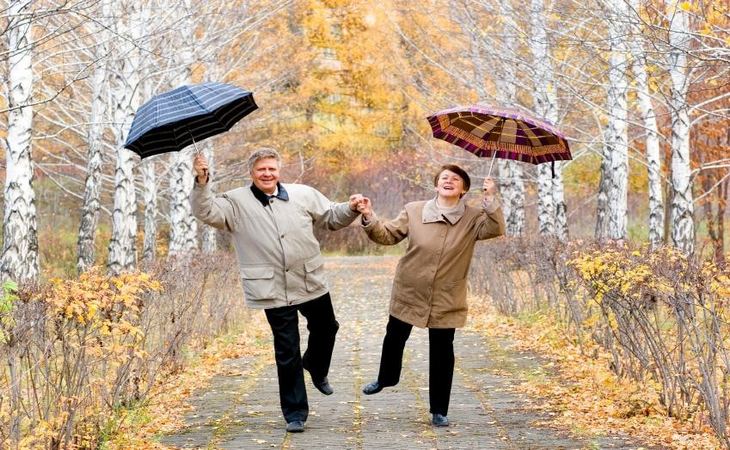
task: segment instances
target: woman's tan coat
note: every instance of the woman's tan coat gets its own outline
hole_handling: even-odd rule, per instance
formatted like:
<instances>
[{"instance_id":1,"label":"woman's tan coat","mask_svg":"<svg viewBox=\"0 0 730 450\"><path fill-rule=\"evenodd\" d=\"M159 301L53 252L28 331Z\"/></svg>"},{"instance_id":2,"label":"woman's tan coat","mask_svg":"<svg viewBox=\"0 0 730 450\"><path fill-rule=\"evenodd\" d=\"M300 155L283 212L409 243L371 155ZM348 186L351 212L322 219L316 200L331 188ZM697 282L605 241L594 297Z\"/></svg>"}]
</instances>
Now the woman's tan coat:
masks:
<instances>
[{"instance_id":1,"label":"woman's tan coat","mask_svg":"<svg viewBox=\"0 0 730 450\"><path fill-rule=\"evenodd\" d=\"M468 207L462 199L457 210L445 216L440 214L435 198L431 200L408 203L396 219L389 221L383 221L373 216L370 222L363 226L370 239L379 244L393 245L408 237L408 245L406 253L398 263L391 296L390 315L417 327L440 328L456 328L465 326L468 308L466 299L468 274L476 241L496 237L504 234L505 225L502 211L497 200L480 208Z\"/></svg>"}]
</instances>

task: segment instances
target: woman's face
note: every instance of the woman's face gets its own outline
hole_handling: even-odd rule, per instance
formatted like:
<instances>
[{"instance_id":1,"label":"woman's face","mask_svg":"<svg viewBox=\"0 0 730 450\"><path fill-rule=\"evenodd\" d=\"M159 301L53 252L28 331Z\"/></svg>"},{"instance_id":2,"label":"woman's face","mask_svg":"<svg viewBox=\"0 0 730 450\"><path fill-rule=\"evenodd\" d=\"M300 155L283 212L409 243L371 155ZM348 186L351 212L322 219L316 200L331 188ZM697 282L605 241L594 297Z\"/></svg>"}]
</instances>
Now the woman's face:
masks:
<instances>
[{"instance_id":1,"label":"woman's face","mask_svg":"<svg viewBox=\"0 0 730 450\"><path fill-rule=\"evenodd\" d=\"M460 176L453 172L448 170L444 170L439 175L437 181L436 190L439 197L446 198L459 198L465 193L463 180Z\"/></svg>"}]
</instances>

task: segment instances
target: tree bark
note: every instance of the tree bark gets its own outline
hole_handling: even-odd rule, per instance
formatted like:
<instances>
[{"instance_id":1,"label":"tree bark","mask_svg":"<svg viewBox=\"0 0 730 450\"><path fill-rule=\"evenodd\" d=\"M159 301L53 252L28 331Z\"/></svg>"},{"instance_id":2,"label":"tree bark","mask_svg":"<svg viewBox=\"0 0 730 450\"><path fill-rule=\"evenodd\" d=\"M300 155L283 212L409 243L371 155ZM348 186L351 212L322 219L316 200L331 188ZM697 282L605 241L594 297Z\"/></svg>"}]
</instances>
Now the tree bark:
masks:
<instances>
[{"instance_id":1,"label":"tree bark","mask_svg":"<svg viewBox=\"0 0 730 450\"><path fill-rule=\"evenodd\" d=\"M138 88L140 77L140 61L138 50L126 39L115 40L120 45L119 54L124 56L116 61L111 83L112 111L116 141L116 156L114 202L112 217L112 234L109 246L108 269L113 275L136 268L136 243L137 225L136 196L133 170L135 159L132 152L123 147L136 110L139 105ZM118 34L122 36L129 32L130 40L134 41L133 37L141 32L142 24L140 13L137 6L131 3L126 6L127 22L118 22Z\"/></svg>"},{"instance_id":2,"label":"tree bark","mask_svg":"<svg viewBox=\"0 0 730 450\"><path fill-rule=\"evenodd\" d=\"M606 4L608 15L608 32L610 51L608 74L607 105L608 122L606 133L604 154L608 159L609 165L608 169L607 224L607 238L614 240L624 240L627 236L628 156L627 102L628 82L626 74L627 66L626 49L623 43L626 33L624 24L627 16L624 0L612 0Z\"/></svg>"},{"instance_id":3,"label":"tree bark","mask_svg":"<svg viewBox=\"0 0 730 450\"><path fill-rule=\"evenodd\" d=\"M689 14L677 5L670 19L669 41L670 45L668 68L671 79L670 103L672 126L671 151L672 156L671 167L672 172L671 183L673 193L671 206L672 244L686 254L693 254L695 241L693 196L691 182L690 131L689 106L687 102L687 95L689 84L687 55L690 45Z\"/></svg>"},{"instance_id":4,"label":"tree bark","mask_svg":"<svg viewBox=\"0 0 730 450\"><path fill-rule=\"evenodd\" d=\"M532 0L530 12L530 26L533 32L529 44L534 60L534 75L535 91L533 96L537 115L554 124L557 123L558 115L557 94L552 65L549 55L550 51L549 42L545 26L546 14L544 10L544 0ZM567 227L567 219L557 220L558 206L563 215L565 210L562 185L561 168L559 164L555 164L555 179L553 179L553 169L546 164L541 164L538 168L538 211L539 233L545 235L568 236L567 228L557 229L558 226ZM556 183L560 183L560 188L556 190Z\"/></svg>"},{"instance_id":5,"label":"tree bark","mask_svg":"<svg viewBox=\"0 0 730 450\"><path fill-rule=\"evenodd\" d=\"M1 280L12 279L18 282L33 281L38 278L39 270L36 207L33 186L33 165L31 151L31 138L33 113L31 103L33 85L31 27L32 18L31 3L24 1L10 1L7 12L9 19L7 34L7 43L9 52L7 80L8 118L8 129L6 141L6 172L4 194L3 250L0 262L0 276Z\"/></svg>"},{"instance_id":6,"label":"tree bark","mask_svg":"<svg viewBox=\"0 0 730 450\"><path fill-rule=\"evenodd\" d=\"M96 31L99 35L101 43L96 47L95 52L98 61L91 82L92 98L89 125L87 132L87 174L85 185L78 236L77 248L78 254L77 269L80 274L95 264L95 238L97 229L100 204L100 195L102 168L103 125L107 101L107 68L105 59L108 50L105 41L105 30L102 26ZM107 1L101 4L102 18L107 16Z\"/></svg>"},{"instance_id":7,"label":"tree bark","mask_svg":"<svg viewBox=\"0 0 730 450\"><path fill-rule=\"evenodd\" d=\"M606 239L608 235L608 197L610 173L610 153L606 153L607 149L604 145L601 161L600 170L600 178L597 195L596 216L596 221L594 235L595 239L601 241ZM608 132L604 131L604 136Z\"/></svg>"},{"instance_id":8,"label":"tree bark","mask_svg":"<svg viewBox=\"0 0 730 450\"><path fill-rule=\"evenodd\" d=\"M631 37L628 41L633 60L632 66L636 85L636 91L639 108L646 134L645 142L648 171L649 203L649 234L648 238L651 248L655 248L662 244L664 237L664 205L661 174L661 153L658 128L655 109L650 96L648 76L646 68L646 53L643 47L639 13L640 3L636 0L631 0Z\"/></svg>"},{"instance_id":9,"label":"tree bark","mask_svg":"<svg viewBox=\"0 0 730 450\"><path fill-rule=\"evenodd\" d=\"M158 192L156 172L157 168L157 158L149 158L141 162L142 186L144 205L144 234L142 254L142 260L146 263L150 263L156 259L157 241L157 218L159 213L158 206ZM142 85L143 98L146 100L151 98L153 94L150 80L145 80Z\"/></svg>"},{"instance_id":10,"label":"tree bark","mask_svg":"<svg viewBox=\"0 0 730 450\"><path fill-rule=\"evenodd\" d=\"M212 253L216 251L218 246L217 243L217 230L209 225L202 224L201 229L201 248L204 253ZM205 143L203 152L209 164L208 172L211 180L215 180L215 161L212 146L210 143Z\"/></svg>"},{"instance_id":11,"label":"tree bark","mask_svg":"<svg viewBox=\"0 0 730 450\"><path fill-rule=\"evenodd\" d=\"M183 150L172 155L173 165L170 174L170 227L169 256L186 255L198 248L197 235L197 222L192 213L189 196L194 184L191 155ZM180 44L182 48L178 51L179 64L183 69L178 80L178 85L183 85L189 83L191 79L191 66L193 62L194 32L189 14L191 10L189 1L185 0L181 13L185 16L181 19L180 34Z\"/></svg>"},{"instance_id":12,"label":"tree bark","mask_svg":"<svg viewBox=\"0 0 730 450\"><path fill-rule=\"evenodd\" d=\"M519 163L501 159L498 164L500 176L500 191L502 196L507 236L520 236L524 233L525 215L524 205L525 201L525 191L523 167ZM514 9L510 0L499 2L499 14L503 21L502 41L506 54L514 54L517 50L516 37L518 33L518 27L516 23ZM495 80L499 98L507 104L515 104L517 100L516 90L517 84L517 79L514 65L509 62L503 65L502 76L498 76Z\"/></svg>"},{"instance_id":13,"label":"tree bark","mask_svg":"<svg viewBox=\"0 0 730 450\"><path fill-rule=\"evenodd\" d=\"M150 159L142 162L141 168L143 183L144 213L144 235L142 259L147 263L154 261L156 257L157 233L157 224L156 220L158 213L158 203L156 171L156 159Z\"/></svg>"}]
</instances>

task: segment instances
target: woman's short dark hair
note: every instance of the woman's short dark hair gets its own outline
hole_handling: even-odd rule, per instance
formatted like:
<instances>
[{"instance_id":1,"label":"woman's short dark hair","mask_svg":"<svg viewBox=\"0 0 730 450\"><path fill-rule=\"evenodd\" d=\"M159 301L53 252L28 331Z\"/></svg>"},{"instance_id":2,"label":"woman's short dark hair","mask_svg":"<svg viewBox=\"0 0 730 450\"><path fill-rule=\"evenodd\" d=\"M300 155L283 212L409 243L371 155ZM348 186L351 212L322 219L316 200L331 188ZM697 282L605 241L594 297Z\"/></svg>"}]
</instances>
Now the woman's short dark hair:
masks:
<instances>
[{"instance_id":1,"label":"woman's short dark hair","mask_svg":"<svg viewBox=\"0 0 730 450\"><path fill-rule=\"evenodd\" d=\"M437 186L439 177L443 171L447 170L452 172L456 174L463 180L464 186L465 191L469 192L470 184L470 178L466 171L460 167L456 165L452 164L446 164L441 167L434 177L434 186Z\"/></svg>"}]
</instances>

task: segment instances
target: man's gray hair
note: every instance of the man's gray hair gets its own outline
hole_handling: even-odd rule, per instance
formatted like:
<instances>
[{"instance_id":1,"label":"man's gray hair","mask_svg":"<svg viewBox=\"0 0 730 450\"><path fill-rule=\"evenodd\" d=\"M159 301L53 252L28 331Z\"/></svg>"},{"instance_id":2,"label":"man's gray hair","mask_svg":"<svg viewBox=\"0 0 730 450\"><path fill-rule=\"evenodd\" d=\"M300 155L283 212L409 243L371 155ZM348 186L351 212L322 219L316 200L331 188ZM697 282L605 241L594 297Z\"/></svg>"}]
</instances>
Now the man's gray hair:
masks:
<instances>
[{"instance_id":1,"label":"man's gray hair","mask_svg":"<svg viewBox=\"0 0 730 450\"><path fill-rule=\"evenodd\" d=\"M252 172L256 162L262 159L272 158L276 159L279 166L281 165L281 157L279 153L273 148L264 147L256 150L251 153L247 161L247 166L250 173Z\"/></svg>"}]
</instances>

